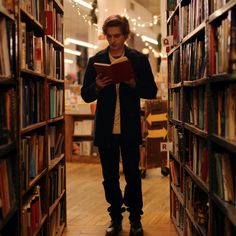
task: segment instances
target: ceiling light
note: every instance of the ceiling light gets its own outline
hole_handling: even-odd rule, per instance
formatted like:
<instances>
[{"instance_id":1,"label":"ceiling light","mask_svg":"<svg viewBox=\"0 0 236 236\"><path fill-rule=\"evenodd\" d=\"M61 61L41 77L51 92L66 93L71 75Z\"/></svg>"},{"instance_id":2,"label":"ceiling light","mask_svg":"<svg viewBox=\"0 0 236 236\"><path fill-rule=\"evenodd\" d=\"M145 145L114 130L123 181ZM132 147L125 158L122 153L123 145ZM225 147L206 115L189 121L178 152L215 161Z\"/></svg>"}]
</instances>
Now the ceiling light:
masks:
<instances>
[{"instance_id":1,"label":"ceiling light","mask_svg":"<svg viewBox=\"0 0 236 236\"><path fill-rule=\"evenodd\" d=\"M73 0L74 2L79 4L89 9L93 9L92 5L82 0Z\"/></svg>"},{"instance_id":2,"label":"ceiling light","mask_svg":"<svg viewBox=\"0 0 236 236\"><path fill-rule=\"evenodd\" d=\"M143 48L142 51L143 54L149 54L149 49L147 48Z\"/></svg>"},{"instance_id":3,"label":"ceiling light","mask_svg":"<svg viewBox=\"0 0 236 236\"><path fill-rule=\"evenodd\" d=\"M66 53L67 53L79 56L81 55L81 52L79 51L69 49L65 48L64 51Z\"/></svg>"},{"instance_id":4,"label":"ceiling light","mask_svg":"<svg viewBox=\"0 0 236 236\"><path fill-rule=\"evenodd\" d=\"M69 64L73 64L73 60L68 59L64 59L64 62Z\"/></svg>"},{"instance_id":5,"label":"ceiling light","mask_svg":"<svg viewBox=\"0 0 236 236\"><path fill-rule=\"evenodd\" d=\"M141 36L141 37L143 41L147 41L156 45L158 45L158 44L157 40L144 35Z\"/></svg>"},{"instance_id":6,"label":"ceiling light","mask_svg":"<svg viewBox=\"0 0 236 236\"><path fill-rule=\"evenodd\" d=\"M70 38L66 38L65 41L65 43L71 43L82 46L95 49L97 48L97 45L92 44L87 42L82 41Z\"/></svg>"}]
</instances>

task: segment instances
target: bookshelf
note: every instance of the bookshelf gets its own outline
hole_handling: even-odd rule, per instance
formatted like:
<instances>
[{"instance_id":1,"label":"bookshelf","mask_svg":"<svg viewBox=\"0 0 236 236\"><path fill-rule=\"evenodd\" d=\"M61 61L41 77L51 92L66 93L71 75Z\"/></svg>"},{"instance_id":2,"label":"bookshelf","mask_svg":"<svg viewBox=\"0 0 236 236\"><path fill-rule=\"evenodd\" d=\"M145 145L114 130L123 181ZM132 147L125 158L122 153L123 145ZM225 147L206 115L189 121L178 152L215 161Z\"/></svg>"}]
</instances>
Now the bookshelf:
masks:
<instances>
[{"instance_id":1,"label":"bookshelf","mask_svg":"<svg viewBox=\"0 0 236 236\"><path fill-rule=\"evenodd\" d=\"M168 112L169 120L168 124L169 140L173 142L173 149L170 153L171 172L170 185L170 195L171 217L179 235L236 235L236 209L235 202L236 180L235 176L236 131L235 127L236 119L236 30L236 0L184 0L178 1L167 0L167 36L173 40L173 45L167 49L168 54Z\"/></svg>"},{"instance_id":2,"label":"bookshelf","mask_svg":"<svg viewBox=\"0 0 236 236\"><path fill-rule=\"evenodd\" d=\"M17 63L12 67L14 71L14 76L8 76L8 83L4 80L4 87L9 87L16 88L15 103L16 110L11 120L16 126L12 132L15 136L15 141L2 149L10 157L13 147L16 161L11 164L16 163L13 179L16 186L16 194L15 198L17 203L15 209L16 214L12 209L12 218L16 215L14 221L10 221L10 217L8 217L11 224L10 229L15 230L14 234L12 231L0 232L1 236L8 235L62 235L63 228L66 226L66 208L65 153L64 94L64 57L63 34L63 1L51 0L40 1L40 0L32 1L18 1L14 7L16 11L12 20L15 28L13 39L11 42L13 46L14 57ZM12 225L17 225L17 227L12 227Z\"/></svg>"},{"instance_id":3,"label":"bookshelf","mask_svg":"<svg viewBox=\"0 0 236 236\"><path fill-rule=\"evenodd\" d=\"M7 5L5 2L0 2L0 77L0 236L10 235L17 236L19 229L19 205L17 200L19 197L18 187L19 189L19 181L18 177L19 173L19 168L17 144L18 123L14 120L18 112L17 105L17 94L16 65L15 54L16 56L15 44L16 44L14 35L16 30L14 10L14 5L12 4ZM15 227L12 227L13 223Z\"/></svg>"},{"instance_id":4,"label":"bookshelf","mask_svg":"<svg viewBox=\"0 0 236 236\"><path fill-rule=\"evenodd\" d=\"M93 140L94 120L95 116L96 102L91 103L87 104L83 101L80 94L80 90L82 85L78 84L73 84L67 83L65 91L66 91L65 100L65 111L66 135L65 133L66 141L66 156L68 161L80 161L89 160L93 161L93 156L95 160L95 158L98 154L98 150L93 144ZM96 157L96 162L98 161Z\"/></svg>"}]
</instances>

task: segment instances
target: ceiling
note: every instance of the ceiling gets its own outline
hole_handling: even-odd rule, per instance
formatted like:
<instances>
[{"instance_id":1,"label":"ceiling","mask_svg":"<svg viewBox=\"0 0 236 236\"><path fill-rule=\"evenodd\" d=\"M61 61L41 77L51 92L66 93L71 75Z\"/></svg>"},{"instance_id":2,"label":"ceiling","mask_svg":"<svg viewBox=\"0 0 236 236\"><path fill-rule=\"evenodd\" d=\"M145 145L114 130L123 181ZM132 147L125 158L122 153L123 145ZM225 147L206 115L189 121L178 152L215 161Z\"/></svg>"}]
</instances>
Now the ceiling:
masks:
<instances>
[{"instance_id":1,"label":"ceiling","mask_svg":"<svg viewBox=\"0 0 236 236\"><path fill-rule=\"evenodd\" d=\"M88 37L88 24L86 23L81 15L79 16L76 8L72 6L71 0L64 0L64 29L65 37L74 37L86 41ZM156 0L134 0L138 3L143 6L148 10L154 15L159 15L160 13L160 1ZM81 11L82 15L89 14L89 10L84 9L86 8L81 7ZM91 2L91 0L86 0L87 2Z\"/></svg>"},{"instance_id":2,"label":"ceiling","mask_svg":"<svg viewBox=\"0 0 236 236\"><path fill-rule=\"evenodd\" d=\"M154 14L152 15L159 15L160 13L160 1L156 0L134 0L138 3L144 7L152 13Z\"/></svg>"}]
</instances>

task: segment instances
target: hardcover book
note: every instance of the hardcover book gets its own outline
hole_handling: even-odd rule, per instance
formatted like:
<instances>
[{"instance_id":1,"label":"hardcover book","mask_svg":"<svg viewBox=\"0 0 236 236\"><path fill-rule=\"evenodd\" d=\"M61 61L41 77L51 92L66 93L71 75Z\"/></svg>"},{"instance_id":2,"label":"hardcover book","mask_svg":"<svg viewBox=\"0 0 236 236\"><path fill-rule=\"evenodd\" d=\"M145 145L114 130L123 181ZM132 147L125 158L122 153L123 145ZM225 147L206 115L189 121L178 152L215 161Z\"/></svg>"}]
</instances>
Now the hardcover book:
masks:
<instances>
[{"instance_id":1,"label":"hardcover book","mask_svg":"<svg viewBox=\"0 0 236 236\"><path fill-rule=\"evenodd\" d=\"M109 77L113 80L114 83L118 83L130 80L130 79L135 78L135 77L132 66L130 62L126 56L119 58L114 61L110 64L100 63L94 63L94 66L97 72Z\"/></svg>"}]
</instances>

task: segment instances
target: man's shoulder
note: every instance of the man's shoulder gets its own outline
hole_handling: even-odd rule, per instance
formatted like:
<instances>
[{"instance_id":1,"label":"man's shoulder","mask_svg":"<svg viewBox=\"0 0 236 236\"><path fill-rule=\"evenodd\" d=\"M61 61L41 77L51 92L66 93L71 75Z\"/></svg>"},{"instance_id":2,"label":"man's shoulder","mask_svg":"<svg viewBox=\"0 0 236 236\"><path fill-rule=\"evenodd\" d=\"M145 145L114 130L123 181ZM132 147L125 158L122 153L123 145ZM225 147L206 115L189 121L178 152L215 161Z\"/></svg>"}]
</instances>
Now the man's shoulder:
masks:
<instances>
[{"instance_id":1,"label":"man's shoulder","mask_svg":"<svg viewBox=\"0 0 236 236\"><path fill-rule=\"evenodd\" d=\"M95 59L103 58L107 53L107 49L104 49L99 51L98 52L90 58L93 60L97 60Z\"/></svg>"},{"instance_id":2,"label":"man's shoulder","mask_svg":"<svg viewBox=\"0 0 236 236\"><path fill-rule=\"evenodd\" d=\"M141 58L145 58L146 56L146 55L137 50L136 49L127 47L127 53L129 57Z\"/></svg>"}]
</instances>

